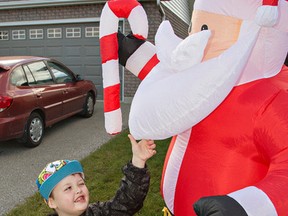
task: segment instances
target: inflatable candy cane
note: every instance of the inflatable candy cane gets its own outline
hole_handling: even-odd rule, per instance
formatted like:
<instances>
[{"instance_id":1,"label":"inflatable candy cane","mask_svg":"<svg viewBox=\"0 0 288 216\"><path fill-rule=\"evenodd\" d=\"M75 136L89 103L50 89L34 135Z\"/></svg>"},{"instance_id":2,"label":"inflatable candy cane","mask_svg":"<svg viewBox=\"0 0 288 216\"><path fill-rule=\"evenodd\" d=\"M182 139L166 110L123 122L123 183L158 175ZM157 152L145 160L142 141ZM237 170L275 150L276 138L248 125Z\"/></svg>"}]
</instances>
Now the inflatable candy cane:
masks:
<instances>
[{"instance_id":1,"label":"inflatable candy cane","mask_svg":"<svg viewBox=\"0 0 288 216\"><path fill-rule=\"evenodd\" d=\"M122 47L128 44L129 40L133 41L132 47L125 48L126 52L120 60L121 64L125 66L131 72L142 80L159 61L156 56L155 47L150 43L146 41L148 33L148 22L146 13L140 3L135 0L109 0L104 7L100 19L100 49L102 61L103 86L104 90L104 105L105 125L106 131L110 134L116 134L120 132L122 127L122 118L120 106L120 85L118 63L119 63L118 54L118 48L121 52L121 46L118 46L118 41L122 41ZM118 26L119 18L127 18L133 34L127 37L118 32ZM137 65L135 63L134 59L137 59ZM145 55L140 55L145 51Z\"/></svg>"}]
</instances>

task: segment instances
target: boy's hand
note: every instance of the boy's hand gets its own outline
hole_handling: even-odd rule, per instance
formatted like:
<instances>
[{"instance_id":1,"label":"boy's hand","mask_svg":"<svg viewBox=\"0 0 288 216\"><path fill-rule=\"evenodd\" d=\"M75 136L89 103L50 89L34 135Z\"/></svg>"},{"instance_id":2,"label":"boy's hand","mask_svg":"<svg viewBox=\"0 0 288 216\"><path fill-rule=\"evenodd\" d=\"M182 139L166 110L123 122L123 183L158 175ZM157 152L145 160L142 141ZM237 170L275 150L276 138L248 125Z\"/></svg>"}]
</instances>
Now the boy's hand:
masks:
<instances>
[{"instance_id":1,"label":"boy's hand","mask_svg":"<svg viewBox=\"0 0 288 216\"><path fill-rule=\"evenodd\" d=\"M154 155L156 154L156 149L155 151L156 145L153 140L146 140L144 139L137 143L137 142L132 135L129 134L128 136L130 140L132 147L132 154L133 152L132 163L133 165L139 168L144 168L145 166L146 161Z\"/></svg>"}]
</instances>

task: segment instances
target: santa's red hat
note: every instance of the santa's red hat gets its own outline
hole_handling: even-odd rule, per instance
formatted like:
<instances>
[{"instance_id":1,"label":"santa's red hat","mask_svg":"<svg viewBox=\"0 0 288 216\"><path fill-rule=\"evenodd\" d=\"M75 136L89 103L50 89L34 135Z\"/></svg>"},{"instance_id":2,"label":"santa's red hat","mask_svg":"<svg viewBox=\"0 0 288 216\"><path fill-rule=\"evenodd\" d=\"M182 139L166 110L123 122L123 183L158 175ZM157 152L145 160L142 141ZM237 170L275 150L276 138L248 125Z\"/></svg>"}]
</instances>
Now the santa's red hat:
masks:
<instances>
[{"instance_id":1,"label":"santa's red hat","mask_svg":"<svg viewBox=\"0 0 288 216\"><path fill-rule=\"evenodd\" d=\"M278 0L263 0L262 4L265 5L274 6L278 6Z\"/></svg>"}]
</instances>

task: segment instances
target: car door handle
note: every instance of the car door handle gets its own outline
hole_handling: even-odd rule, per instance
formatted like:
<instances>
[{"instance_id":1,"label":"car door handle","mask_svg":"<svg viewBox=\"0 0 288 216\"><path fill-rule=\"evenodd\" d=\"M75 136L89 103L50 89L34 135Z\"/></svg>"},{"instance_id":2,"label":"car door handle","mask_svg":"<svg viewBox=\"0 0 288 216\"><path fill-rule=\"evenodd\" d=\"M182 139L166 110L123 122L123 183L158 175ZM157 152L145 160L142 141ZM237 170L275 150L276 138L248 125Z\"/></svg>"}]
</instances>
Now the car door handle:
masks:
<instances>
[{"instance_id":1,"label":"car door handle","mask_svg":"<svg viewBox=\"0 0 288 216\"><path fill-rule=\"evenodd\" d=\"M36 95L38 98L42 96L42 94L40 93L36 93Z\"/></svg>"},{"instance_id":2,"label":"car door handle","mask_svg":"<svg viewBox=\"0 0 288 216\"><path fill-rule=\"evenodd\" d=\"M68 90L66 88L64 91L63 89L63 94L67 94L68 92Z\"/></svg>"}]
</instances>

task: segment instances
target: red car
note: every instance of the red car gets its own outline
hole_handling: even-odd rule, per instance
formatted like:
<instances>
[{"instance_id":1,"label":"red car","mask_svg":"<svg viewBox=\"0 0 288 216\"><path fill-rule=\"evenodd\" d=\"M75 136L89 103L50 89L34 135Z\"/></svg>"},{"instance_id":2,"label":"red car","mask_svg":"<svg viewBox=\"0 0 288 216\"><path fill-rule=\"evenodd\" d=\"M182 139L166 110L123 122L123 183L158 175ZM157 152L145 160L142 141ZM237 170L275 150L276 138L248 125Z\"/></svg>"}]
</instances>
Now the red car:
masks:
<instances>
[{"instance_id":1,"label":"red car","mask_svg":"<svg viewBox=\"0 0 288 216\"><path fill-rule=\"evenodd\" d=\"M76 75L62 63L53 59L43 57L25 56L11 56L7 57L0 57L0 141L16 139L23 142L27 147L36 147L41 143L44 133L44 129L59 121L76 114L79 114L87 118L92 116L94 112L94 106L96 101L97 91L95 85L91 81L81 79L79 75Z\"/></svg>"}]
</instances>

